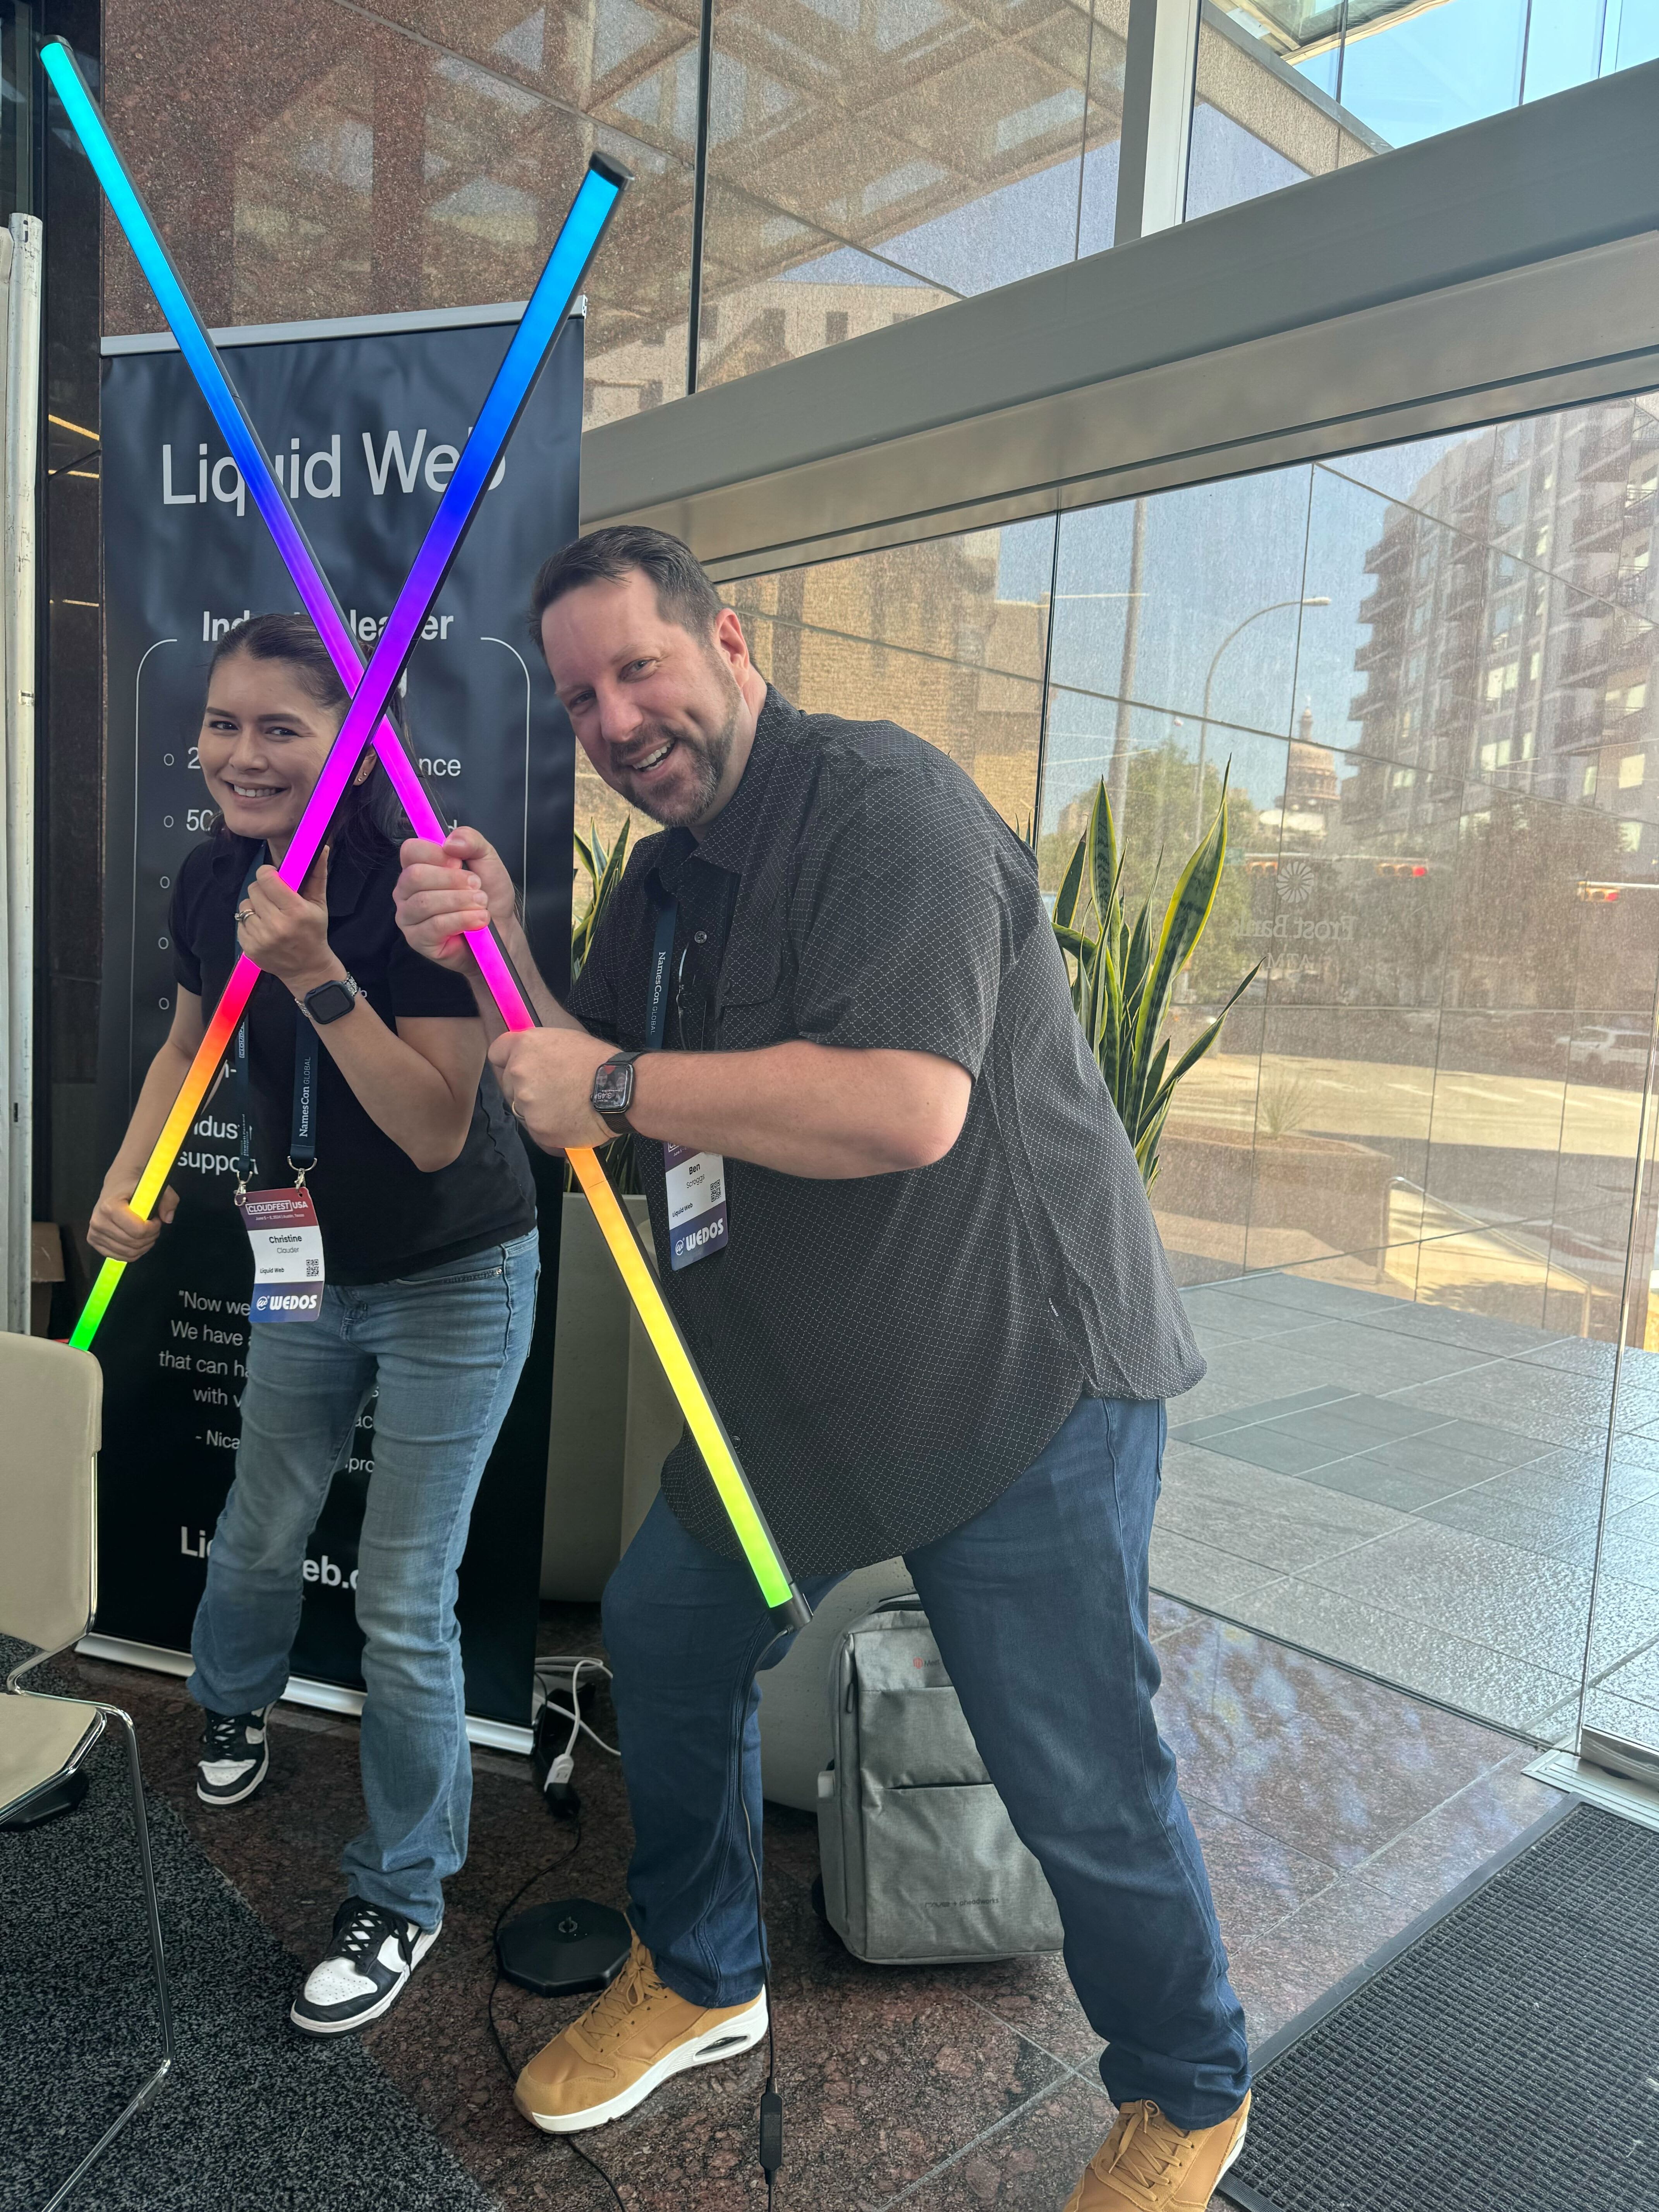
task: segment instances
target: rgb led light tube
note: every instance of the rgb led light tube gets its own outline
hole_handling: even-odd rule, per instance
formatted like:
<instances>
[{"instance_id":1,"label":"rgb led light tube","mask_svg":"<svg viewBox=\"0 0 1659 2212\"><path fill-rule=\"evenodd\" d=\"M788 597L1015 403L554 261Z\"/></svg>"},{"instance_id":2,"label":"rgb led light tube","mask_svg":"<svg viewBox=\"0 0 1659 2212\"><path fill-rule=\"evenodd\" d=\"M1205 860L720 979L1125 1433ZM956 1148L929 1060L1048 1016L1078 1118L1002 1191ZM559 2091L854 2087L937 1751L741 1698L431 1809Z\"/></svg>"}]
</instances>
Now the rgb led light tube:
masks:
<instances>
[{"instance_id":1,"label":"rgb led light tube","mask_svg":"<svg viewBox=\"0 0 1659 2212\"><path fill-rule=\"evenodd\" d=\"M41 58L306 607L353 700L278 873L295 888L303 882L338 800L371 738L417 835L441 842L445 826L384 711L540 368L560 331L628 177L599 156L593 157L366 671L356 640L216 349L118 155L69 48L59 40L44 47ZM574 1147L568 1155L669 1380L766 1601L800 1625L811 1613L789 1577L693 1359L594 1152ZM253 962L239 957L130 1205L147 1217L216 1073L259 972ZM521 1031L537 1025L494 933L469 933L469 943L507 1027ZM81 1347L91 1344L125 1265L106 1260L70 1340Z\"/></svg>"}]
</instances>

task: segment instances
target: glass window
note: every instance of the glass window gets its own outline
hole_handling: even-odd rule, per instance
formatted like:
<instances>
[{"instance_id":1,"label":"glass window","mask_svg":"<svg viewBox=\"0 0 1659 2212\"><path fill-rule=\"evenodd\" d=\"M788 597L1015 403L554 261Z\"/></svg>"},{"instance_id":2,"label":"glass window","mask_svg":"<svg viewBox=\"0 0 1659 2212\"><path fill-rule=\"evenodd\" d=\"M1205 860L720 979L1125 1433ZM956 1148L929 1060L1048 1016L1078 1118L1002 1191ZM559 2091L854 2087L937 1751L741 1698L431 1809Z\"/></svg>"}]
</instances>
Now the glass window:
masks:
<instances>
[{"instance_id":1,"label":"glass window","mask_svg":"<svg viewBox=\"0 0 1659 2212\"><path fill-rule=\"evenodd\" d=\"M1054 523L1041 520L802 568L732 586L729 596L751 630L751 647L773 683L803 708L857 716L884 716L917 732L958 760L1010 823L1028 829L1035 806Z\"/></svg>"},{"instance_id":2,"label":"glass window","mask_svg":"<svg viewBox=\"0 0 1659 2212\"><path fill-rule=\"evenodd\" d=\"M1652 831L1632 803L1648 787L1644 715L1655 640L1645 583L1616 600L1638 487L1659 433L1648 404L1621 403L1066 516L1061 525L1040 826L1043 880L1053 889L1103 779L1133 853L1161 854L1170 882L1230 778L1230 892L1194 992L1206 1010L1259 958L1251 997L1178 1101L1170 1127L1182 1140L1153 1195L1185 1279L1351 1255L1394 1295L1462 1295L1489 1279L1498 1310L1546 1313L1559 1107L1525 1086L1562 1082L1566 1036L1589 1002L1642 1004L1655 988L1654 944L1637 917L1606 919L1650 881ZM1325 1225L1282 1197L1255 1204L1247 1159L1211 1126L1283 1138L1297 1126L1386 1160L1389 1197L1313 1195L1334 1160L1311 1147L1303 1194ZM1454 1261L1428 1254L1492 1206L1543 1224L1531 1247L1463 1242ZM1595 1333L1607 1328L1613 1291L1581 1253L1573 1291ZM1549 525L1565 556L1552 567L1528 553ZM1515 1126L1479 1120L1501 1097L1520 1114Z\"/></svg>"},{"instance_id":3,"label":"glass window","mask_svg":"<svg viewBox=\"0 0 1659 2212\"><path fill-rule=\"evenodd\" d=\"M1012 826L1029 835L1036 810L1054 524L1045 519L751 578L724 587L724 596L739 614L757 666L785 696L804 708L860 718L890 718L957 759ZM627 811L579 755L575 817L579 830L593 822L608 847Z\"/></svg>"},{"instance_id":4,"label":"glass window","mask_svg":"<svg viewBox=\"0 0 1659 2212\"><path fill-rule=\"evenodd\" d=\"M1200 35L1187 210L1189 220L1391 147L1406 145L1653 58L1659 51L1659 0L1229 0L1206 11Z\"/></svg>"},{"instance_id":5,"label":"glass window","mask_svg":"<svg viewBox=\"0 0 1659 2212\"><path fill-rule=\"evenodd\" d=\"M724 0L716 9L699 384L717 383L1054 266L1111 242L1127 0L990 0L973 9L941 0Z\"/></svg>"},{"instance_id":6,"label":"glass window","mask_svg":"<svg viewBox=\"0 0 1659 2212\"><path fill-rule=\"evenodd\" d=\"M1068 515L1062 521L1052 660L1054 680L1077 692L1170 710L1190 723L1205 720L1287 737L1291 719L1296 641L1303 618L1321 618L1301 601L1322 588L1316 580L1304 581L1308 472L1292 469ZM1249 564L1236 558L1242 543L1253 546Z\"/></svg>"},{"instance_id":7,"label":"glass window","mask_svg":"<svg viewBox=\"0 0 1659 2212\"><path fill-rule=\"evenodd\" d=\"M111 10L105 52L114 122L176 258L210 323L259 323L523 299L532 283L592 150L607 148L636 176L589 284L586 413L591 422L648 406L684 391L693 188L697 10L623 0L527 9L521 0L459 10L428 0L404 0L403 6L343 18L340 37L297 42L281 11L241 10L212 60L214 124L181 158L176 118L189 107L200 58L148 34L137 13ZM122 331L155 328L158 312L129 254L113 238L106 258L106 329Z\"/></svg>"},{"instance_id":8,"label":"glass window","mask_svg":"<svg viewBox=\"0 0 1659 2212\"><path fill-rule=\"evenodd\" d=\"M1607 1551L1595 1597L1595 1669L1618 1669L1618 1693L1590 1682L1603 1724L1658 1741L1648 1650L1659 1626L1659 1569L1634 1501L1659 1484L1656 1208L1640 1194L1636 1165L1659 967L1659 858L1645 719L1656 637L1648 574L1632 563L1659 422L1645 399L1591 407L1066 517L1061 527L1038 842L1044 884L1054 889L1103 781L1119 822L1129 898L1162 900L1228 781L1228 859L1208 927L1174 1010L1177 1050L1254 969L1216 1044L1176 1092L1151 1198L1210 1367L1198 1389L1173 1404L1154 1585L1547 1741L1571 1725L1587 1643L1614 1343L1625 1339Z\"/></svg>"},{"instance_id":9,"label":"glass window","mask_svg":"<svg viewBox=\"0 0 1659 2212\"><path fill-rule=\"evenodd\" d=\"M1626 69L1659 58L1659 0L1605 0L1602 69Z\"/></svg>"},{"instance_id":10,"label":"glass window","mask_svg":"<svg viewBox=\"0 0 1659 2212\"><path fill-rule=\"evenodd\" d=\"M1367 157L1384 143L1344 112L1316 78L1279 58L1270 39L1231 18L1207 12L1200 26L1189 156L1186 215L1190 220Z\"/></svg>"},{"instance_id":11,"label":"glass window","mask_svg":"<svg viewBox=\"0 0 1659 2212\"><path fill-rule=\"evenodd\" d=\"M1340 104L1393 147L1411 143L1514 106L1522 95L1522 65L1528 10L1527 0L1446 0L1425 10L1407 6L1377 12L1370 22L1358 28L1351 25L1343 40L1336 95Z\"/></svg>"}]
</instances>

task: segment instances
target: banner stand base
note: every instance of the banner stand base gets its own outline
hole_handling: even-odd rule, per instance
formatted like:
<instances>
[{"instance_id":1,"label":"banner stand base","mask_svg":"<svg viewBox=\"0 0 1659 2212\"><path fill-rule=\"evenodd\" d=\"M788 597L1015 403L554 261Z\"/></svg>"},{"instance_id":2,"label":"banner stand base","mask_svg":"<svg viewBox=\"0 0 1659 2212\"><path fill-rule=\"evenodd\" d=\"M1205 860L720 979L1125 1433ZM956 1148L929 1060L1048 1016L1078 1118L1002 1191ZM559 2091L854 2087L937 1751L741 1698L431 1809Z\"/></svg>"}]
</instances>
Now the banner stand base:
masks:
<instances>
[{"instance_id":1,"label":"banner stand base","mask_svg":"<svg viewBox=\"0 0 1659 2212\"><path fill-rule=\"evenodd\" d=\"M83 1637L74 1648L83 1656L183 1677L191 1672L190 1655L146 1644L92 1633ZM362 1714L363 1692L303 1677L290 1677L280 1702L353 1717ZM475 1745L528 1756L532 1750L532 1729L471 1715L465 1717L468 1740Z\"/></svg>"}]
</instances>

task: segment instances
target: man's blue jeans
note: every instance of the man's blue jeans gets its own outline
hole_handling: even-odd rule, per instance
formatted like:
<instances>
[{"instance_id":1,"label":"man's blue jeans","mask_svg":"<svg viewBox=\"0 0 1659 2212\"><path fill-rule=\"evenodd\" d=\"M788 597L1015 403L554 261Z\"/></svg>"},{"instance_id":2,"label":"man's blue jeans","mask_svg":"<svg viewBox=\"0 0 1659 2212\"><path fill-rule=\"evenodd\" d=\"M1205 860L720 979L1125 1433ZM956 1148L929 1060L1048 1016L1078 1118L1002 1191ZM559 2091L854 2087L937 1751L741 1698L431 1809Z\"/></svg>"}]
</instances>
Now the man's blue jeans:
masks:
<instances>
[{"instance_id":1,"label":"man's blue jeans","mask_svg":"<svg viewBox=\"0 0 1659 2212\"><path fill-rule=\"evenodd\" d=\"M990 1777L1054 1893L1064 1923L1066 1966L1085 2014L1107 2044L1100 2071L1115 2102L1151 2097L1179 2127L1209 2126L1235 2111L1249 2085L1244 2019L1231 1988L1203 1861L1152 1710L1160 1674L1147 1629L1147 1556L1166 1424L1160 1404L1085 1398L1040 1456L989 1509L906 1560ZM762 1984L752 1880L743 1818L745 1803L758 1850L762 1814L757 1675L775 1632L746 1565L720 1559L686 1534L659 1497L606 1589L603 1617L635 1837L630 1874L631 1920L664 1981L692 2002L720 2007L747 2001ZM835 1583L833 1576L804 1584L814 1603Z\"/></svg>"},{"instance_id":2,"label":"man's blue jeans","mask_svg":"<svg viewBox=\"0 0 1659 2212\"><path fill-rule=\"evenodd\" d=\"M358 1287L328 1286L317 1320L252 1328L236 1477L215 1533L192 1638L191 1697L207 1710L231 1713L256 1710L282 1695L300 1616L306 1546L368 1394L378 1381L373 1464L359 1543L355 1613L365 1637L361 1765L369 1823L343 1856L349 1893L434 1929L442 1918L442 1881L465 1861L471 1784L456 1601L458 1571L476 1492L527 1353L535 1301L538 1254L535 1232L402 1280Z\"/></svg>"}]
</instances>

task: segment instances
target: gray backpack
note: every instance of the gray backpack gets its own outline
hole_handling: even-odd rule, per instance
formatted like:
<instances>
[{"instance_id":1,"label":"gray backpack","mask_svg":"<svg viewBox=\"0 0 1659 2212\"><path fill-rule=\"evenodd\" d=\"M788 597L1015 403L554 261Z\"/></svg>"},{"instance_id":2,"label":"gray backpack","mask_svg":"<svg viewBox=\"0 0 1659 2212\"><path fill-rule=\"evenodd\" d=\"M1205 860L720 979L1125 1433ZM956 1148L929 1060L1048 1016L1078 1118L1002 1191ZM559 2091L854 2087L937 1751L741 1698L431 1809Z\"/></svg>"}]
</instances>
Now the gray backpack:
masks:
<instances>
[{"instance_id":1,"label":"gray backpack","mask_svg":"<svg viewBox=\"0 0 1659 2212\"><path fill-rule=\"evenodd\" d=\"M1063 1934L1054 1899L1037 1863L1018 1838L979 1755L923 1612L913 1593L890 1601L858 1621L842 1636L830 1679L831 1761L818 1776L817 1808L825 1917L852 1954L872 1963L970 1962L1060 1949Z\"/></svg>"}]
</instances>

